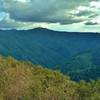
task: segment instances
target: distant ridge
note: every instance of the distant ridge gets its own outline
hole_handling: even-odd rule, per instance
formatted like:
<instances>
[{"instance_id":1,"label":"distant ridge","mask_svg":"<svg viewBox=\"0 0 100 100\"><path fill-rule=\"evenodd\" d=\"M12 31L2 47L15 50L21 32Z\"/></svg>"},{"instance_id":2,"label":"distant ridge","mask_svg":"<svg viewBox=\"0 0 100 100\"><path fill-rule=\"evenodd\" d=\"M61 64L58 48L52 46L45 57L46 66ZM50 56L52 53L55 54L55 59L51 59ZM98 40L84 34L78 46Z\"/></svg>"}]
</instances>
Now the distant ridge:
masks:
<instances>
[{"instance_id":1,"label":"distant ridge","mask_svg":"<svg viewBox=\"0 0 100 100\"><path fill-rule=\"evenodd\" d=\"M24 30L25 31L49 31L62 33L88 33L86 34L90 33L88 34L93 33L98 34L100 32L75 32L63 31L59 31L46 28L38 27L36 28L31 29L27 30ZM23 31L23 30L22 30L22 31Z\"/></svg>"},{"instance_id":2,"label":"distant ridge","mask_svg":"<svg viewBox=\"0 0 100 100\"><path fill-rule=\"evenodd\" d=\"M47 28L36 27L38 28L29 29L35 31L55 31ZM27 31L28 31L28 30L27 29Z\"/></svg>"},{"instance_id":3,"label":"distant ridge","mask_svg":"<svg viewBox=\"0 0 100 100\"><path fill-rule=\"evenodd\" d=\"M0 29L0 31L55 31L47 28L36 27L38 28L28 29L29 30L24 30L12 29Z\"/></svg>"},{"instance_id":4,"label":"distant ridge","mask_svg":"<svg viewBox=\"0 0 100 100\"><path fill-rule=\"evenodd\" d=\"M99 34L99 32L75 32L63 31L59 31L46 28L38 27L36 28L31 29L27 30L23 30L13 29L6 29L8 30L4 29L0 29L0 31L46 31L44 32L49 31L53 32L66 33L79 33L80 34L81 33L86 34L84 33L88 34L95 33L95 34Z\"/></svg>"}]
</instances>

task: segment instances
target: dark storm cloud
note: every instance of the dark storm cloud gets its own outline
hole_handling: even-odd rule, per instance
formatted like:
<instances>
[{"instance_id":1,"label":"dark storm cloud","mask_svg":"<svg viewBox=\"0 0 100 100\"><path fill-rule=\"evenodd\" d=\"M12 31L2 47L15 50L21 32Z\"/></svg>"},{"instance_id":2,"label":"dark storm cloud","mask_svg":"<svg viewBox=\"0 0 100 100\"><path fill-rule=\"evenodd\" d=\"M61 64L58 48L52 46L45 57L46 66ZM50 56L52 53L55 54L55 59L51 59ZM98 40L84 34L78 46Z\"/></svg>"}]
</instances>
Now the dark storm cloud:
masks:
<instances>
[{"instance_id":1,"label":"dark storm cloud","mask_svg":"<svg viewBox=\"0 0 100 100\"><path fill-rule=\"evenodd\" d=\"M86 22L85 25L100 25L96 22Z\"/></svg>"},{"instance_id":2,"label":"dark storm cloud","mask_svg":"<svg viewBox=\"0 0 100 100\"><path fill-rule=\"evenodd\" d=\"M18 21L37 22L48 22L53 23L51 22L55 23L58 22L62 24L67 24L76 23L82 21L79 19L80 20L73 18L75 17L67 13L71 10L80 5L85 5L90 1L92 0L83 0L85 1L81 0L41 0L43 1L39 0L31 0L27 2L28 1L26 0L26 2L21 2L21 0L20 1L14 0L1 0L0 3L0 10L6 12L10 14L10 18Z\"/></svg>"}]
</instances>

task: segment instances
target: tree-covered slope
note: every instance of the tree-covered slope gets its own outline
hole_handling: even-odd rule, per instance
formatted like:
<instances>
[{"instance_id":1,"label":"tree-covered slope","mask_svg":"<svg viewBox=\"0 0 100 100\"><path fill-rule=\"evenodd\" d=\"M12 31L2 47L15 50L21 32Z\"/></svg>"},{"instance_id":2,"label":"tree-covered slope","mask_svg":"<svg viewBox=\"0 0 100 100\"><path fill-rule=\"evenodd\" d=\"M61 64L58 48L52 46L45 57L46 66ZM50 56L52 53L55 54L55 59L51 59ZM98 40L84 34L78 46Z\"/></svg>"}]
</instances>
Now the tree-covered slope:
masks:
<instances>
[{"instance_id":1,"label":"tree-covered slope","mask_svg":"<svg viewBox=\"0 0 100 100\"><path fill-rule=\"evenodd\" d=\"M5 57L0 57L0 100L100 100L100 80L94 81L89 82L91 83L87 83L84 81L79 82L81 83L77 83L75 82L70 80L69 77L62 74L58 72L51 70L49 70L38 65L33 65L29 62L18 61L12 58L13 57L9 57L3 58Z\"/></svg>"},{"instance_id":2,"label":"tree-covered slope","mask_svg":"<svg viewBox=\"0 0 100 100\"><path fill-rule=\"evenodd\" d=\"M85 80L89 80L96 79L100 78L100 48L95 48L95 50L90 50L86 52L84 52L80 54L78 54L78 55L71 58L64 63L60 65L60 68L58 66L58 69L62 69L61 70L62 72L66 74L66 73L70 75L72 79L77 80L83 79Z\"/></svg>"},{"instance_id":3,"label":"tree-covered slope","mask_svg":"<svg viewBox=\"0 0 100 100\"><path fill-rule=\"evenodd\" d=\"M52 68L57 65L64 62L65 60L82 52L84 52L90 49L93 50L96 48L100 47L100 34L88 33L63 32L59 32L45 29L39 28L31 30L1 30L0 33L0 54L5 55L3 56L7 56L9 55L14 57L17 59L24 60L28 60L35 64L40 64L47 67Z\"/></svg>"},{"instance_id":4,"label":"tree-covered slope","mask_svg":"<svg viewBox=\"0 0 100 100\"><path fill-rule=\"evenodd\" d=\"M31 61L34 64L38 64L50 69L55 69L59 70L64 73L70 75L72 79L78 80L83 79L87 80L92 79L98 79L96 78L100 77L100 66L99 68L100 62L100 52L99 54L100 48L100 34L96 33L89 33L71 32L59 32L45 29L39 28L31 30L0 30L0 54L4 55L2 56L7 56L9 55L14 57L19 60ZM92 74L90 73L94 73L94 75Z\"/></svg>"}]
</instances>

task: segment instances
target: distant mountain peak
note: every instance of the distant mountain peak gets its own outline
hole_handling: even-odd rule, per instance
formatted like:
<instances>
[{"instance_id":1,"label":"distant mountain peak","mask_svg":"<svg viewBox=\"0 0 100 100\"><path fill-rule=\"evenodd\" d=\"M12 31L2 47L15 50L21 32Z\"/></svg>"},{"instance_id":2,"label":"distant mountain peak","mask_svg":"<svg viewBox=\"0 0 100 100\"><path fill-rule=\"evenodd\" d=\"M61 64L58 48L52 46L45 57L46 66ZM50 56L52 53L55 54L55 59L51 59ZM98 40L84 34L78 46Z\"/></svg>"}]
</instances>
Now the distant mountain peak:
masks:
<instances>
[{"instance_id":1,"label":"distant mountain peak","mask_svg":"<svg viewBox=\"0 0 100 100\"><path fill-rule=\"evenodd\" d=\"M33 29L34 30L43 30L54 31L47 28L38 27Z\"/></svg>"}]
</instances>

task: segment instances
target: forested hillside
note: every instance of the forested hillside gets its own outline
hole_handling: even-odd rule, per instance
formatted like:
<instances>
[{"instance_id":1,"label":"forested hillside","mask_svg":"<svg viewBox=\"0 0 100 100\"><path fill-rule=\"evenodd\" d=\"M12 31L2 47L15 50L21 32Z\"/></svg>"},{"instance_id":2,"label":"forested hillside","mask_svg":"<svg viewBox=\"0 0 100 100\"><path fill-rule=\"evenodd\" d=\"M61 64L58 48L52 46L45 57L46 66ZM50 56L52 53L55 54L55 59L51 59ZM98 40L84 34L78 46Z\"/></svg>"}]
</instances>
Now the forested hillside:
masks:
<instances>
[{"instance_id":1,"label":"forested hillside","mask_svg":"<svg viewBox=\"0 0 100 100\"><path fill-rule=\"evenodd\" d=\"M67 60L72 57L75 56L80 53L85 52L88 50L95 50L96 48L100 48L100 34L93 33L89 33L67 32L61 32L49 30L48 29L36 28L37 29L29 30L8 30L1 30L0 33L0 54L4 55L5 56L10 56L8 55L15 57L16 59L23 60L28 60L35 64L39 64L47 67L52 69L53 68L57 65L58 65L65 62L65 60Z\"/></svg>"},{"instance_id":2,"label":"forested hillside","mask_svg":"<svg viewBox=\"0 0 100 100\"><path fill-rule=\"evenodd\" d=\"M78 83L71 80L70 79L69 77L64 75L59 72L51 70L46 69L39 65L34 65L29 62L19 61L18 61L11 57L2 57L1 55L0 60L0 100L100 100L100 80L93 81L89 82L81 81Z\"/></svg>"},{"instance_id":3,"label":"forested hillside","mask_svg":"<svg viewBox=\"0 0 100 100\"><path fill-rule=\"evenodd\" d=\"M100 48L100 34L98 33L90 33L70 32L62 32L54 31L43 28L35 28L37 29L27 30L0 30L0 54L2 54L4 56L9 56L9 55L19 60L30 61L34 64L38 64L50 69L57 70L65 74L68 74L73 80L78 81L83 79L87 81L93 79L97 80L96 79L100 78L100 52L99 54ZM93 72L94 74L94 75L92 74Z\"/></svg>"},{"instance_id":4,"label":"forested hillside","mask_svg":"<svg viewBox=\"0 0 100 100\"><path fill-rule=\"evenodd\" d=\"M58 65L57 69L61 70L63 73L68 74L72 77L71 78L77 81L79 81L81 79L89 81L89 80L96 79L100 78L100 48L98 48L94 50L90 50L86 52L84 52L72 57L69 59L65 61L65 63L60 64L62 65Z\"/></svg>"}]
</instances>

